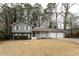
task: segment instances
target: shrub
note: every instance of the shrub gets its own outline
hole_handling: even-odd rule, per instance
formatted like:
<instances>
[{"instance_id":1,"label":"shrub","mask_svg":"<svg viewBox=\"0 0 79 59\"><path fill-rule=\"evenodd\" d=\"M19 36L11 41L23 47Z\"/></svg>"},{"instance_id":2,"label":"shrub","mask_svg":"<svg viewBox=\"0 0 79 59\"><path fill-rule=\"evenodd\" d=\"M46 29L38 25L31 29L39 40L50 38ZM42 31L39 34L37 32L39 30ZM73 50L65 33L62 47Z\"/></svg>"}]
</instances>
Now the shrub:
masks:
<instances>
[{"instance_id":1,"label":"shrub","mask_svg":"<svg viewBox=\"0 0 79 59\"><path fill-rule=\"evenodd\" d=\"M8 34L4 31L0 31L0 40L9 40L7 39L11 38L11 34Z\"/></svg>"}]
</instances>

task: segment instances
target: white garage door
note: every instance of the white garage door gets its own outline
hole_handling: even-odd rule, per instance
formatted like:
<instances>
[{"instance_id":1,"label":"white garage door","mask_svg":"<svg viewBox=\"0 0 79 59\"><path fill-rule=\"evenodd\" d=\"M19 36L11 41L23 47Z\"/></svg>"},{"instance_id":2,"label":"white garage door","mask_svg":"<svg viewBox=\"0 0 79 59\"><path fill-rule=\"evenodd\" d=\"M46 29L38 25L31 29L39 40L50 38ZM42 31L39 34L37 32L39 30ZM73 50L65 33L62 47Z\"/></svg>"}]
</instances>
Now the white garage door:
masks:
<instances>
[{"instance_id":1,"label":"white garage door","mask_svg":"<svg viewBox=\"0 0 79 59\"><path fill-rule=\"evenodd\" d=\"M49 38L56 38L56 33L49 33Z\"/></svg>"},{"instance_id":2,"label":"white garage door","mask_svg":"<svg viewBox=\"0 0 79 59\"><path fill-rule=\"evenodd\" d=\"M57 33L57 38L64 38L64 33Z\"/></svg>"},{"instance_id":3,"label":"white garage door","mask_svg":"<svg viewBox=\"0 0 79 59\"><path fill-rule=\"evenodd\" d=\"M64 33L49 33L49 38L64 38Z\"/></svg>"}]
</instances>

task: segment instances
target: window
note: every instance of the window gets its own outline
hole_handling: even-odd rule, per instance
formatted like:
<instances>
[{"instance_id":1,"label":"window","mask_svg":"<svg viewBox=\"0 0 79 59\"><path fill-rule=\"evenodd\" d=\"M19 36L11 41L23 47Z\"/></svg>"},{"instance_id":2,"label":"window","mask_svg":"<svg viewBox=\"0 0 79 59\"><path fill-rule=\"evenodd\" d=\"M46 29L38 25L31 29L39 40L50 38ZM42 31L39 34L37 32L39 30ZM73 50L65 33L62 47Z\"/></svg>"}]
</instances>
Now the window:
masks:
<instances>
[{"instance_id":1,"label":"window","mask_svg":"<svg viewBox=\"0 0 79 59\"><path fill-rule=\"evenodd\" d=\"M21 34L18 35L21 36Z\"/></svg>"},{"instance_id":2,"label":"window","mask_svg":"<svg viewBox=\"0 0 79 59\"><path fill-rule=\"evenodd\" d=\"M15 30L20 30L20 26L15 26Z\"/></svg>"},{"instance_id":3,"label":"window","mask_svg":"<svg viewBox=\"0 0 79 59\"><path fill-rule=\"evenodd\" d=\"M35 32L33 32L33 37L35 37Z\"/></svg>"},{"instance_id":4,"label":"window","mask_svg":"<svg viewBox=\"0 0 79 59\"><path fill-rule=\"evenodd\" d=\"M24 26L24 30L28 30L28 26Z\"/></svg>"},{"instance_id":5,"label":"window","mask_svg":"<svg viewBox=\"0 0 79 59\"><path fill-rule=\"evenodd\" d=\"M15 34L16 37L18 34Z\"/></svg>"}]
</instances>

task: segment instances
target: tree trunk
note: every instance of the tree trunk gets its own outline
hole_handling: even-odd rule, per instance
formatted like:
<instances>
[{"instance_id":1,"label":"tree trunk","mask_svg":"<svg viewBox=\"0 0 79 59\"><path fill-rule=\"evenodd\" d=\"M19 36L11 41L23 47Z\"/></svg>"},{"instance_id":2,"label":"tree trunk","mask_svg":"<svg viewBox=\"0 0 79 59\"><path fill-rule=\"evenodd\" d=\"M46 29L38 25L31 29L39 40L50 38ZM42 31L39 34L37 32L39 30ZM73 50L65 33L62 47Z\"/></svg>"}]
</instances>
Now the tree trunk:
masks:
<instances>
[{"instance_id":1,"label":"tree trunk","mask_svg":"<svg viewBox=\"0 0 79 59\"><path fill-rule=\"evenodd\" d=\"M63 13L65 13L64 18L64 30L66 30L66 25L67 21L66 21L68 13L70 6L70 4L68 3L63 3L64 8L65 12Z\"/></svg>"},{"instance_id":2,"label":"tree trunk","mask_svg":"<svg viewBox=\"0 0 79 59\"><path fill-rule=\"evenodd\" d=\"M56 13L56 29L57 27L57 18L58 16L56 11Z\"/></svg>"},{"instance_id":3,"label":"tree trunk","mask_svg":"<svg viewBox=\"0 0 79 59\"><path fill-rule=\"evenodd\" d=\"M64 20L64 30L66 30L66 21L68 13L68 6L66 9Z\"/></svg>"},{"instance_id":4,"label":"tree trunk","mask_svg":"<svg viewBox=\"0 0 79 59\"><path fill-rule=\"evenodd\" d=\"M72 36L72 19L71 21L71 38Z\"/></svg>"}]
</instances>

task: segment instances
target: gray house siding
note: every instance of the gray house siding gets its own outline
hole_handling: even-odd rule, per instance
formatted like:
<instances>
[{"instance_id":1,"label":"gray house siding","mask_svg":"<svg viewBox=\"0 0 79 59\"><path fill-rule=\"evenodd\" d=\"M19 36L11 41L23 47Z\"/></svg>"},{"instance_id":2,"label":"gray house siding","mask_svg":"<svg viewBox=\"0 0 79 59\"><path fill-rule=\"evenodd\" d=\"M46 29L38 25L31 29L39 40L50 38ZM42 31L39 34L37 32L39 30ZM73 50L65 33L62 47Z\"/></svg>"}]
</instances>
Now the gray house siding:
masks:
<instances>
[{"instance_id":1,"label":"gray house siding","mask_svg":"<svg viewBox=\"0 0 79 59\"><path fill-rule=\"evenodd\" d=\"M23 22L20 22L12 24L12 27L13 39L16 38L27 38L31 39L32 27L30 24Z\"/></svg>"},{"instance_id":2,"label":"gray house siding","mask_svg":"<svg viewBox=\"0 0 79 59\"><path fill-rule=\"evenodd\" d=\"M23 23L19 23L13 26L12 27L12 32L32 32L32 28L31 25ZM28 28L26 31L24 28L24 26L27 26ZM17 27L19 28L15 30L15 27Z\"/></svg>"}]
</instances>

